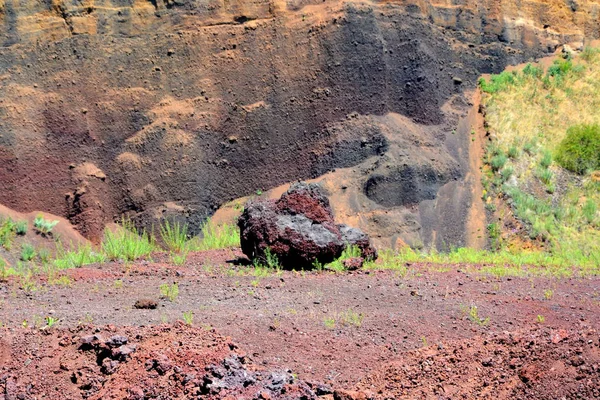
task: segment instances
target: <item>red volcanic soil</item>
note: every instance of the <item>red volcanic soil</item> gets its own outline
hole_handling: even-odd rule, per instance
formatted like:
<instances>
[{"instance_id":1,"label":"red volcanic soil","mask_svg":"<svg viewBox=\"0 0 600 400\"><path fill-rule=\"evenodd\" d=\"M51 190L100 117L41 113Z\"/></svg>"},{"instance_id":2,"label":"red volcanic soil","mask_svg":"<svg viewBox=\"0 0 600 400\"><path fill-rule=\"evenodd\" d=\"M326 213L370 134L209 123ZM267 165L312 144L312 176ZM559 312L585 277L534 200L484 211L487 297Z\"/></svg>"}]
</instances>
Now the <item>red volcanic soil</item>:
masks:
<instances>
[{"instance_id":1,"label":"red volcanic soil","mask_svg":"<svg viewBox=\"0 0 600 400\"><path fill-rule=\"evenodd\" d=\"M599 278L499 278L477 273L477 266L449 265L441 272L438 266L411 264L406 275L391 271L360 271L352 273L283 272L257 278L251 268L229 262L240 259L239 249L191 254L184 266L171 266L164 255L130 265L111 263L67 271L73 279L71 286L50 285L41 278L35 291L24 292L16 280L0 283L0 320L5 328L0 332L0 399L78 398L282 398L471 399L488 398L513 399L600 398ZM172 302L160 297L160 284L178 282L179 294ZM156 309L136 309L133 304L145 298L159 303ZM38 329L47 315L60 320L52 328ZM194 314L192 328L177 321L190 311Z\"/></svg>"}]
</instances>

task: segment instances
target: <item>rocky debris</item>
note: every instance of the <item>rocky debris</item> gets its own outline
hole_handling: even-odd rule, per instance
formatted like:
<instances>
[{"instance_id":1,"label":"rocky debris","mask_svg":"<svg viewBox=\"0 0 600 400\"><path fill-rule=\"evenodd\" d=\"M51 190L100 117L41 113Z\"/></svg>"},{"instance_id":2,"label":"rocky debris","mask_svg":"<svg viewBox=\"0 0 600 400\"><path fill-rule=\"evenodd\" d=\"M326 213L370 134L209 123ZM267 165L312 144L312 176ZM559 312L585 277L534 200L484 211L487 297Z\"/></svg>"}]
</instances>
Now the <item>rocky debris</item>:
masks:
<instances>
[{"instance_id":1,"label":"rocky debris","mask_svg":"<svg viewBox=\"0 0 600 400\"><path fill-rule=\"evenodd\" d=\"M140 299L135 302L134 307L136 309L156 309L158 305L157 301L156 301L152 299Z\"/></svg>"},{"instance_id":2,"label":"rocky debris","mask_svg":"<svg viewBox=\"0 0 600 400\"><path fill-rule=\"evenodd\" d=\"M217 396L221 398L237 398L242 394L253 394L252 398L265 400L272 399L315 399L319 396L308 383L294 378L290 371L274 371L270 372L249 370L247 357L235 355L224 359L220 365L211 365L206 368L207 372L202 379L200 390L201 395ZM316 384L322 394L327 385Z\"/></svg>"},{"instance_id":3,"label":"rocky debris","mask_svg":"<svg viewBox=\"0 0 600 400\"><path fill-rule=\"evenodd\" d=\"M295 184L276 201L254 200L249 201L238 221L240 230L242 251L251 259L267 262L270 254L276 256L283 268L311 268L316 261L322 264L331 262L340 256L343 251L348 245L357 246L360 250L362 259L373 260L378 256L368 237L359 229L336 224L328 199L318 185L300 182Z\"/></svg>"},{"instance_id":4,"label":"rocky debris","mask_svg":"<svg viewBox=\"0 0 600 400\"><path fill-rule=\"evenodd\" d=\"M171 370L173 366L169 358L162 354L158 353L152 358L147 360L145 364L147 372L148 371L155 369L160 375L164 375Z\"/></svg>"}]
</instances>

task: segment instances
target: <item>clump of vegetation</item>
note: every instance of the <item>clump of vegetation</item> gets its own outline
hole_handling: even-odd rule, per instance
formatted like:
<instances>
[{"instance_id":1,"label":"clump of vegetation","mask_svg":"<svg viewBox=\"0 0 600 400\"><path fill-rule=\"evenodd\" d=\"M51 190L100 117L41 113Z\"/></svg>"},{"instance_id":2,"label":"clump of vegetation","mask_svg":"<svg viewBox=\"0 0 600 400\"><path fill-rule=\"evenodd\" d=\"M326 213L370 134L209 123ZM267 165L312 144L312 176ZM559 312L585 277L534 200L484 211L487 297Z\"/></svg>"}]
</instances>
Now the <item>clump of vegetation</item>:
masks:
<instances>
[{"instance_id":1,"label":"clump of vegetation","mask_svg":"<svg viewBox=\"0 0 600 400\"><path fill-rule=\"evenodd\" d=\"M4 247L6 250L10 250L12 246L12 243L16 235L16 224L10 217L6 219L0 219L0 246Z\"/></svg>"},{"instance_id":2,"label":"clump of vegetation","mask_svg":"<svg viewBox=\"0 0 600 400\"><path fill-rule=\"evenodd\" d=\"M35 247L28 243L24 243L22 246L21 251L21 260L25 262L26 262L30 261L34 259L36 255Z\"/></svg>"},{"instance_id":3,"label":"clump of vegetation","mask_svg":"<svg viewBox=\"0 0 600 400\"><path fill-rule=\"evenodd\" d=\"M171 284L165 283L160 285L160 289L161 297L171 302L174 302L177 298L179 294L179 288L177 283L176 282Z\"/></svg>"},{"instance_id":4,"label":"clump of vegetation","mask_svg":"<svg viewBox=\"0 0 600 400\"><path fill-rule=\"evenodd\" d=\"M194 313L192 311L188 311L183 313L183 317L184 323L190 326L193 324Z\"/></svg>"},{"instance_id":5,"label":"clump of vegetation","mask_svg":"<svg viewBox=\"0 0 600 400\"><path fill-rule=\"evenodd\" d=\"M101 263L105 261L106 257L103 253L94 251L90 243L78 246L76 249L69 250L64 248L63 244L59 244L57 247L56 257L53 263L58 269L63 269L78 268L88 264Z\"/></svg>"},{"instance_id":6,"label":"clump of vegetation","mask_svg":"<svg viewBox=\"0 0 600 400\"><path fill-rule=\"evenodd\" d=\"M591 171L600 169L600 124L594 124L592 125L576 125L572 126L568 129L564 138L559 144L556 151L556 158L558 163L563 167L571 171L581 175Z\"/></svg>"},{"instance_id":7,"label":"clump of vegetation","mask_svg":"<svg viewBox=\"0 0 600 400\"><path fill-rule=\"evenodd\" d=\"M107 228L104 232L104 237L102 243L102 249L108 260L122 260L127 262L136 260L149 255L156 249L154 238L144 231L140 232L136 229L132 222L128 220L122 220L120 229L113 231Z\"/></svg>"},{"instance_id":8,"label":"clump of vegetation","mask_svg":"<svg viewBox=\"0 0 600 400\"><path fill-rule=\"evenodd\" d=\"M489 317L483 318L479 316L479 314L478 307L474 305L471 305L469 309L463 312L465 312L466 313L469 320L480 326L486 326L490 323L490 319Z\"/></svg>"},{"instance_id":9,"label":"clump of vegetation","mask_svg":"<svg viewBox=\"0 0 600 400\"><path fill-rule=\"evenodd\" d=\"M202 225L202 238L192 240L190 244L190 249L194 251L201 251L217 249L222 249L240 246L240 235L239 228L233 224L225 224L217 226L208 220Z\"/></svg>"},{"instance_id":10,"label":"clump of vegetation","mask_svg":"<svg viewBox=\"0 0 600 400\"><path fill-rule=\"evenodd\" d=\"M28 228L28 226L27 221L17 221L15 225L15 233L20 236L22 236L26 235Z\"/></svg>"},{"instance_id":11,"label":"clump of vegetation","mask_svg":"<svg viewBox=\"0 0 600 400\"><path fill-rule=\"evenodd\" d=\"M188 228L187 224L181 224L178 222L171 223L167 219L160 228L160 233L162 240L166 246L169 251L178 253L183 251L187 248L188 234Z\"/></svg>"},{"instance_id":12,"label":"clump of vegetation","mask_svg":"<svg viewBox=\"0 0 600 400\"><path fill-rule=\"evenodd\" d=\"M339 314L338 318L341 324L344 325L359 327L361 326L364 319L364 313L359 313L351 309L349 309Z\"/></svg>"},{"instance_id":13,"label":"clump of vegetation","mask_svg":"<svg viewBox=\"0 0 600 400\"><path fill-rule=\"evenodd\" d=\"M259 269L263 268L267 270L281 270L281 266L278 258L276 254L272 252L270 248L267 247L264 252L264 257L261 259L256 259L253 261L254 267Z\"/></svg>"},{"instance_id":14,"label":"clump of vegetation","mask_svg":"<svg viewBox=\"0 0 600 400\"><path fill-rule=\"evenodd\" d=\"M37 215L34 221L34 227L40 234L45 235L49 235L55 227L59 222L60 221L54 220L48 220L44 218L42 214L38 214L40 215Z\"/></svg>"}]
</instances>

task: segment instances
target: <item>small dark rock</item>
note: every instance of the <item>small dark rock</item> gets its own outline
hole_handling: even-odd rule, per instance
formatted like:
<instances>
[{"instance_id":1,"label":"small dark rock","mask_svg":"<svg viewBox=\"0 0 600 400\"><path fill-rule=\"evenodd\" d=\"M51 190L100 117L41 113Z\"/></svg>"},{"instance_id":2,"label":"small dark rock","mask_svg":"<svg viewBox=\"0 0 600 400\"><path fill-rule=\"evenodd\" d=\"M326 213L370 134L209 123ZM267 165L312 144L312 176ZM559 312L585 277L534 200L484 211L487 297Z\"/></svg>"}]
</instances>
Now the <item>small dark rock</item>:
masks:
<instances>
[{"instance_id":1,"label":"small dark rock","mask_svg":"<svg viewBox=\"0 0 600 400\"><path fill-rule=\"evenodd\" d=\"M118 347L128 343L128 339L126 336L118 335L114 335L106 341L106 345L110 346L111 347Z\"/></svg>"},{"instance_id":2,"label":"small dark rock","mask_svg":"<svg viewBox=\"0 0 600 400\"><path fill-rule=\"evenodd\" d=\"M361 257L354 257L343 260L342 263L345 269L350 270L356 270L362 268L362 267L364 263L364 259Z\"/></svg>"},{"instance_id":3,"label":"small dark rock","mask_svg":"<svg viewBox=\"0 0 600 400\"><path fill-rule=\"evenodd\" d=\"M158 305L157 301L150 299L140 299L135 302L134 307L136 309L156 309Z\"/></svg>"}]
</instances>

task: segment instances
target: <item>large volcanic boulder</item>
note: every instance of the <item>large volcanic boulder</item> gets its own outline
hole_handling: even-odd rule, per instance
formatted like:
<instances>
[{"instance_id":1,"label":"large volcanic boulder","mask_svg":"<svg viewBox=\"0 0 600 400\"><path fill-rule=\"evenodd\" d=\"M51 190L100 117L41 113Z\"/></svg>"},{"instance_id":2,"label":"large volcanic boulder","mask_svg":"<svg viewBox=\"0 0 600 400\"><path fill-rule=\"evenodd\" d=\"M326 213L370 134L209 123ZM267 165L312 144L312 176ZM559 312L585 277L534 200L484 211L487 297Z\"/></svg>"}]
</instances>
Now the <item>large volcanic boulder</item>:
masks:
<instances>
[{"instance_id":1,"label":"large volcanic boulder","mask_svg":"<svg viewBox=\"0 0 600 400\"><path fill-rule=\"evenodd\" d=\"M241 249L251 259L264 260L267 249L276 256L284 268L311 268L316 260L323 265L337 259L348 245L357 245L361 250L362 257L366 260L376 259L377 255L369 240L368 236L358 229L336 224L328 199L318 185L300 182L295 184L277 200L250 200L246 205L244 211L238 220L241 236Z\"/></svg>"}]
</instances>

